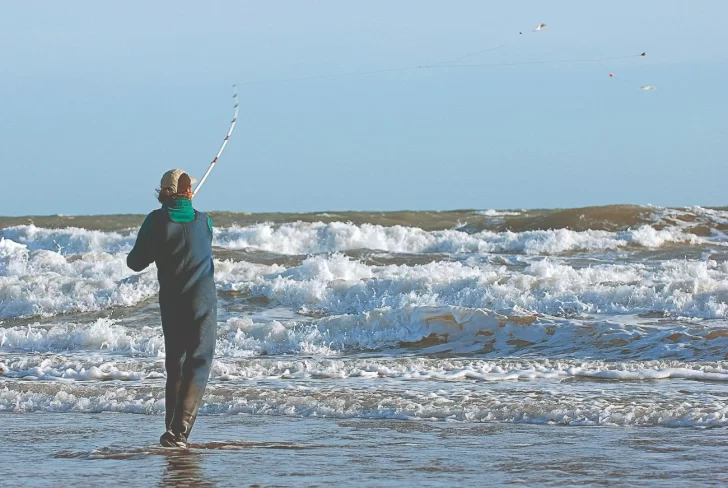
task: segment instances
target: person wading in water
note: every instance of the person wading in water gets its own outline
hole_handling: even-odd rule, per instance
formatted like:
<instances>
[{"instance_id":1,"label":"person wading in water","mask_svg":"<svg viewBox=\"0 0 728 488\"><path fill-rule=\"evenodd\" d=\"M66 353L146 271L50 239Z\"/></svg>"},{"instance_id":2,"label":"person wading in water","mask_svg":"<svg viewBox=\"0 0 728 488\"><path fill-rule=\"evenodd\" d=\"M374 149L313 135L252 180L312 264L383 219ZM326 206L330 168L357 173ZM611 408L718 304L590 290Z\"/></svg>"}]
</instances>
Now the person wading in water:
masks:
<instances>
[{"instance_id":1,"label":"person wading in water","mask_svg":"<svg viewBox=\"0 0 728 488\"><path fill-rule=\"evenodd\" d=\"M181 169L167 171L162 177L158 197L162 207L150 213L143 222L133 248L127 258L127 265L134 271L142 271L154 261L160 286L159 301L166 353L165 365L167 373L165 404L166 410L166 430L160 439L161 446L187 448L190 431L194 424L208 380L216 342L217 302L212 255L212 221L208 216L192 207L192 184L196 182Z\"/></svg>"}]
</instances>

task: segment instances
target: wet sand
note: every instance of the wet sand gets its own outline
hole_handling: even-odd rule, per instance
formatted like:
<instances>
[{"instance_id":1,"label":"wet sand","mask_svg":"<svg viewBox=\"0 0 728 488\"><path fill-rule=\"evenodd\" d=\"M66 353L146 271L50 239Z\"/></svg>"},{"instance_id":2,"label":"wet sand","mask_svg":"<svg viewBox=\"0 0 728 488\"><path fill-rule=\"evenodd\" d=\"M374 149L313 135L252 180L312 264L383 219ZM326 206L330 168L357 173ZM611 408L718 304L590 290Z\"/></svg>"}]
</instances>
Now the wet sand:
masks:
<instances>
[{"instance_id":1,"label":"wet sand","mask_svg":"<svg viewBox=\"0 0 728 488\"><path fill-rule=\"evenodd\" d=\"M495 423L475 424L420 421L372 420L343 420L257 416L200 416L189 452L157 447L162 416L125 414L31 413L27 414L0 414L0 478L5 486L387 486L433 486L543 485L676 486L716 486L728 484L728 467L723 461L728 453L728 433L724 428L711 430L655 428L575 427Z\"/></svg>"}]
</instances>

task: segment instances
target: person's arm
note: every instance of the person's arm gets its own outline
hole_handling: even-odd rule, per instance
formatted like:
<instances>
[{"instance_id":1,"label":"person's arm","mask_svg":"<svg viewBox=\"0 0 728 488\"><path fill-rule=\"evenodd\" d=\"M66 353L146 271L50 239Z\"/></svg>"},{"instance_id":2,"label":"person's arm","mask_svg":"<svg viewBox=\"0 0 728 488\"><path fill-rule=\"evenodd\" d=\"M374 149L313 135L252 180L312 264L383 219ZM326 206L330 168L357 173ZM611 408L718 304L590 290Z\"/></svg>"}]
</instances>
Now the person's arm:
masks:
<instances>
[{"instance_id":1,"label":"person's arm","mask_svg":"<svg viewBox=\"0 0 728 488\"><path fill-rule=\"evenodd\" d=\"M154 260L152 249L152 212L145 219L140 229L135 243L133 248L127 256L127 266L137 272L142 271L151 264Z\"/></svg>"}]
</instances>

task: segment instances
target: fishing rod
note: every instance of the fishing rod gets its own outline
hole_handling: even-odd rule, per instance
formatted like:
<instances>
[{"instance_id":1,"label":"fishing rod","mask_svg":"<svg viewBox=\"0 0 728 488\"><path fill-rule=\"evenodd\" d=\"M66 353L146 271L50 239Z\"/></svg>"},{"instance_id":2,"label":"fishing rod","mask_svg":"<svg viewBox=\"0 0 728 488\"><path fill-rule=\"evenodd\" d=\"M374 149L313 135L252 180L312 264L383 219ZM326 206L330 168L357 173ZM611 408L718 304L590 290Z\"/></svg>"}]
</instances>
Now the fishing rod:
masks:
<instances>
[{"instance_id":1,"label":"fishing rod","mask_svg":"<svg viewBox=\"0 0 728 488\"><path fill-rule=\"evenodd\" d=\"M363 71L347 72L343 72L320 75L314 75L263 80L245 81L240 81L239 84L244 85L259 85L264 84L323 79L333 79L345 77L352 77L396 72L428 69L432 68L447 67L442 65L459 66L454 64L467 58L488 52L495 51L506 47L522 39L523 33L521 30L516 37L503 43L473 52L454 59L427 64L422 64L407 66ZM532 32L537 32L547 27L547 25L542 23Z\"/></svg>"},{"instance_id":2,"label":"fishing rod","mask_svg":"<svg viewBox=\"0 0 728 488\"><path fill-rule=\"evenodd\" d=\"M228 132L218 152L210 164L207 170L195 188L192 197L194 198L215 166L224 150L232 134L238 118L239 108L239 103L236 85L233 85L234 115Z\"/></svg>"}]
</instances>

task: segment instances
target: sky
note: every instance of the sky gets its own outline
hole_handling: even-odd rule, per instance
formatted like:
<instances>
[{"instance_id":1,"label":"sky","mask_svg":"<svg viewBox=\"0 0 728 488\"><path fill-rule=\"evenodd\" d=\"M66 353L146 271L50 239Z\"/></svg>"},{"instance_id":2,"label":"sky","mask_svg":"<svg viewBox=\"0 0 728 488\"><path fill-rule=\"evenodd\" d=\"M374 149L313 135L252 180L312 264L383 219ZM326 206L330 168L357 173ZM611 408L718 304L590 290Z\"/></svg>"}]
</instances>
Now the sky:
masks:
<instances>
[{"instance_id":1,"label":"sky","mask_svg":"<svg viewBox=\"0 0 728 488\"><path fill-rule=\"evenodd\" d=\"M478 0L428 1L154 1L4 2L0 19L0 164L4 183L0 198L0 215L145 213L158 206L154 192L164 171L178 167L200 177L220 146L232 116L231 85L238 83L241 109L238 125L222 158L194 202L198 209L252 212L350 210L557 208L625 203L667 206L727 206L728 154L728 28L728 3L723 0L557 1L482 2ZM350 76L340 74L429 65L493 48L455 64L501 65L419 69ZM597 63L592 60L637 55L645 50L649 54ZM541 32L532 31L541 22L549 25ZM648 84L658 88L652 92L639 89Z\"/></svg>"}]
</instances>

